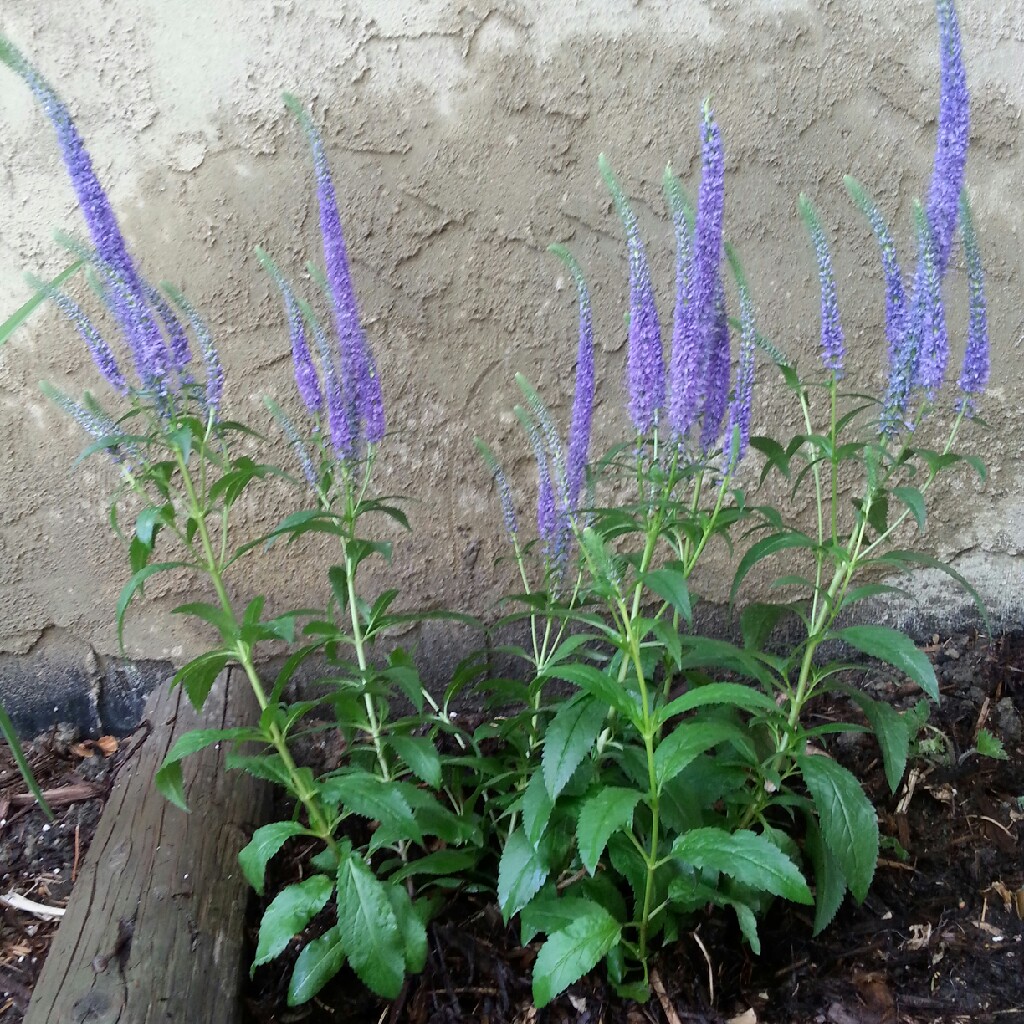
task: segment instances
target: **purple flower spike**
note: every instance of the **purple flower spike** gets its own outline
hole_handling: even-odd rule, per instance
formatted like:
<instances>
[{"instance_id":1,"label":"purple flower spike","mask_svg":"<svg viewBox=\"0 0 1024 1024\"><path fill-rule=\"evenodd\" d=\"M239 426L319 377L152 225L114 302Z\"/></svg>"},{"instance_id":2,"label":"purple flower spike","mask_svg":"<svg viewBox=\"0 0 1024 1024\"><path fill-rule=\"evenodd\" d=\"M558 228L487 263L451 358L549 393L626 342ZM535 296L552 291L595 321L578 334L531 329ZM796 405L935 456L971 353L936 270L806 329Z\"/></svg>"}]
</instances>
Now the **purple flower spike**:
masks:
<instances>
[{"instance_id":1,"label":"purple flower spike","mask_svg":"<svg viewBox=\"0 0 1024 1024\"><path fill-rule=\"evenodd\" d=\"M354 460L358 449L358 433L357 412L351 395L347 395L324 329L311 308L302 301L297 300L311 327L323 370L324 393L327 408L328 430L333 450L340 461L347 462Z\"/></svg>"},{"instance_id":2,"label":"purple flower spike","mask_svg":"<svg viewBox=\"0 0 1024 1024\"><path fill-rule=\"evenodd\" d=\"M131 348L136 368L144 387L162 396L166 393L163 341L156 323L148 312L145 287L137 271L106 195L94 171L90 157L66 107L51 87L10 42L0 39L0 59L25 81L54 127L61 152L100 263L107 266L118 283L112 290L112 310L120 325Z\"/></svg>"},{"instance_id":3,"label":"purple flower spike","mask_svg":"<svg viewBox=\"0 0 1024 1024\"><path fill-rule=\"evenodd\" d=\"M801 195L799 201L800 211L810 234L816 257L821 293L821 340L823 364L838 380L843 376L844 338L839 314L836 283L830 255L823 228L811 202L805 195Z\"/></svg>"},{"instance_id":4,"label":"purple flower spike","mask_svg":"<svg viewBox=\"0 0 1024 1024\"><path fill-rule=\"evenodd\" d=\"M192 357L186 330L170 306L157 290L147 284L146 293L150 305L160 317L167 335L172 366L183 384L190 381L186 368Z\"/></svg>"},{"instance_id":5,"label":"purple flower spike","mask_svg":"<svg viewBox=\"0 0 1024 1024\"><path fill-rule=\"evenodd\" d=\"M919 236L919 258L914 287L914 302L911 308L912 323L909 329L919 333L919 353L913 383L926 391L931 399L942 385L949 357L949 343L941 292L941 284L934 232L919 206L915 209Z\"/></svg>"},{"instance_id":6,"label":"purple flower spike","mask_svg":"<svg viewBox=\"0 0 1024 1024\"><path fill-rule=\"evenodd\" d=\"M338 208L336 194L321 134L300 104L293 97L285 95L285 102L299 120L308 137L313 153L326 272L336 330L338 334L341 356L341 376L344 390L353 396L360 421L365 425L365 439L373 444L383 439L386 424L379 378L360 323Z\"/></svg>"},{"instance_id":7,"label":"purple flower spike","mask_svg":"<svg viewBox=\"0 0 1024 1024\"><path fill-rule=\"evenodd\" d=\"M742 273L736 272L740 301L740 328L741 334L739 363L733 397L730 407L724 447L724 468L727 473L734 472L744 455L749 442L755 360L756 331L753 307L748 288Z\"/></svg>"},{"instance_id":8,"label":"purple flower spike","mask_svg":"<svg viewBox=\"0 0 1024 1024\"><path fill-rule=\"evenodd\" d=\"M41 289L51 298L63 314L74 324L87 346L96 365L104 378L114 390L123 395L128 393L128 385L118 366L112 351L91 320L80 305L59 289L30 277L30 283L34 288Z\"/></svg>"},{"instance_id":9,"label":"purple flower spike","mask_svg":"<svg viewBox=\"0 0 1024 1024\"><path fill-rule=\"evenodd\" d=\"M575 394L569 431L566 473L566 501L569 509L575 512L585 478L591 433L595 387L595 379L592 313L589 291L579 263L564 246L552 245L549 250L562 259L572 274L577 286L579 314L579 336L576 363Z\"/></svg>"},{"instance_id":10,"label":"purple flower spike","mask_svg":"<svg viewBox=\"0 0 1024 1024\"><path fill-rule=\"evenodd\" d=\"M968 339L959 384L962 394L961 405L969 416L974 412L976 396L984 392L987 385L990 371L987 314L984 286L984 273L969 202L966 190L961 193L960 206L960 224L967 267L969 299Z\"/></svg>"},{"instance_id":11,"label":"purple flower spike","mask_svg":"<svg viewBox=\"0 0 1024 1024\"><path fill-rule=\"evenodd\" d=\"M636 216L631 209L604 155L599 158L599 165L626 230L630 275L630 301L628 331L627 373L630 417L638 433L644 435L650 433L656 424L659 411L664 403L664 369L660 325L649 270Z\"/></svg>"},{"instance_id":12,"label":"purple flower spike","mask_svg":"<svg viewBox=\"0 0 1024 1024\"><path fill-rule=\"evenodd\" d=\"M323 401L318 375L309 350L302 311L293 290L276 264L264 250L257 246L256 255L282 294L288 323L295 380L301 398L308 411L315 415L322 409Z\"/></svg>"},{"instance_id":13,"label":"purple flower spike","mask_svg":"<svg viewBox=\"0 0 1024 1024\"><path fill-rule=\"evenodd\" d=\"M161 287L185 317L196 338L203 362L206 382L204 399L207 415L213 415L215 419L219 412L223 391L224 373L212 334L198 311L182 293L165 281Z\"/></svg>"},{"instance_id":14,"label":"purple flower spike","mask_svg":"<svg viewBox=\"0 0 1024 1024\"><path fill-rule=\"evenodd\" d=\"M724 285L719 275L716 283L715 302L715 314L712 333L709 338L706 360L706 380L701 437L701 449L706 453L711 451L720 437L722 422L728 403L730 361L731 357L729 329L725 301Z\"/></svg>"},{"instance_id":15,"label":"purple flower spike","mask_svg":"<svg viewBox=\"0 0 1024 1024\"><path fill-rule=\"evenodd\" d=\"M697 417L702 398L714 408L725 408L726 396L709 396L707 388L723 386L721 380L708 383L706 370L717 323L717 293L720 286L724 208L724 159L720 133L709 107L705 105L701 126L702 148L702 170L694 232L692 277L684 316L677 315L674 329L670 369L670 401L668 415L670 430L677 440L683 440Z\"/></svg>"},{"instance_id":16,"label":"purple flower spike","mask_svg":"<svg viewBox=\"0 0 1024 1024\"><path fill-rule=\"evenodd\" d=\"M960 194L963 187L969 137L969 102L958 21L953 0L937 0L937 10L940 33L940 102L937 144L927 206L928 217L935 235L935 259L939 279L943 277L947 268L958 216Z\"/></svg>"}]
</instances>

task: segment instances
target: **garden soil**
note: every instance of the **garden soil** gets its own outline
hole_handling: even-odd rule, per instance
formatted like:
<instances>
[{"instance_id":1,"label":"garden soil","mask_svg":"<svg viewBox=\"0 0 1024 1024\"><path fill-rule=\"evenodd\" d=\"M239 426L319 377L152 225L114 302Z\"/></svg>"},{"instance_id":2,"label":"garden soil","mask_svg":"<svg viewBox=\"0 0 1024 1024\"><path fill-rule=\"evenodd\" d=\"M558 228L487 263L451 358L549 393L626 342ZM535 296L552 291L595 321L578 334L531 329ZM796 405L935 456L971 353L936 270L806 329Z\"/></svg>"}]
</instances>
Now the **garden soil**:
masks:
<instances>
[{"instance_id":1,"label":"garden soil","mask_svg":"<svg viewBox=\"0 0 1024 1024\"><path fill-rule=\"evenodd\" d=\"M345 972L305 1007L286 1007L287 978L297 947L258 972L243 996L250 1024L364 1024L690 1024L912 1024L1024 1021L1024 637L960 635L929 644L944 701L932 716L932 751L914 762L897 794L889 793L876 744L866 735L848 734L828 751L862 778L879 810L884 852L870 894L862 907L847 901L832 926L814 939L807 909L778 904L761 925L763 954L756 958L746 949L730 916L718 913L702 918L657 962L651 999L643 1005L617 1000L596 971L542 1011L531 1006L529 976L537 945L523 948L487 901L464 893L430 928L430 956L424 973L410 980L391 1006L369 997L352 975ZM0 760L0 895L15 892L44 905L65 903L113 778L133 749L134 740L82 742L56 728L30 745L30 757L44 788L54 792L56 822L49 824L38 809L23 802L24 785L5 749ZM0 1024L20 1022L56 924L0 905ZM295 843L274 860L277 889L300 878L310 851ZM903 707L918 694L867 668L858 682L876 696L886 694ZM1002 739L1009 759L995 760L971 753L979 727ZM845 707L820 704L811 711L821 722L847 715ZM254 899L250 921L254 941L261 906ZM306 939L332 924L327 918L313 922Z\"/></svg>"}]
</instances>

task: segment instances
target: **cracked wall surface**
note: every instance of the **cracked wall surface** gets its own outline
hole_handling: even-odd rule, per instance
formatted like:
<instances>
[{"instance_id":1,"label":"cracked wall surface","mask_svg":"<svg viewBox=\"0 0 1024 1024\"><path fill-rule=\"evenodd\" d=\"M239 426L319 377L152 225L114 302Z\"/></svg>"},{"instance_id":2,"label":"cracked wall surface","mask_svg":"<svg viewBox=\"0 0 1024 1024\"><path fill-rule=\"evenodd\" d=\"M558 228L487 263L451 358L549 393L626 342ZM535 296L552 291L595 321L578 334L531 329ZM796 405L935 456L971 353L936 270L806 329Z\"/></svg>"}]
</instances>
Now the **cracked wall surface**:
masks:
<instances>
[{"instance_id":1,"label":"cracked wall surface","mask_svg":"<svg viewBox=\"0 0 1024 1024\"><path fill-rule=\"evenodd\" d=\"M884 374L883 296L876 249L840 182L851 172L877 196L905 254L910 251L912 200L928 188L938 103L937 33L931 0L418 0L242 0L80 1L66 18L48 0L19 0L0 11L0 29L34 61L69 103L145 274L177 284L210 319L227 365L229 411L271 431L261 396L297 406L279 297L252 254L260 243L295 277L318 252L317 217L306 143L279 99L285 89L309 101L328 141L363 318L380 366L393 435L379 458L379 490L411 496L412 534L398 539L392 579L408 605L447 605L487 613L508 581L496 496L471 444L475 433L489 439L508 467L526 516L535 485L526 445L512 415L515 371L526 371L565 422L568 413L576 330L574 289L546 247L555 240L571 245L592 284L599 351L598 431L605 444L622 437L626 286L623 234L597 172L597 155L606 152L640 216L664 322L671 320L673 242L659 191L667 161L693 189L699 168L697 127L701 102L710 95L723 131L727 178L726 230L746 264L761 329L806 367L815 361L818 292L813 258L794 205L801 190L813 197L832 238L853 380L877 393ZM53 311L37 314L0 353L0 475L5 511L0 527L0 652L26 654L40 641L112 655L118 649L112 614L127 564L105 521L105 501L117 474L97 460L71 468L84 439L37 391L44 378L73 393L97 384L87 352ZM958 558L1010 620L1023 605L1020 440L1024 406L1019 354L1024 335L1020 280L1024 7L963 0L959 5L973 109L968 179L987 268L993 351L993 386L983 408L988 428L973 435L991 470L984 488L964 475L946 486L930 523L931 550ZM54 274L67 262L53 230L84 231L51 132L19 79L0 68L0 279L0 319L31 294L21 273ZM182 577L156 579L128 618L125 643L132 657L182 660L207 639L169 611L191 593ZM270 552L233 584L241 597L266 588L279 608L305 604L324 589L325 545L306 543ZM792 420L792 408L768 367L760 367L754 432ZM965 279L958 254L948 283L954 344L963 351ZM253 529L291 510L269 486L242 511ZM704 574L704 591L722 598L720 562Z\"/></svg>"}]
</instances>

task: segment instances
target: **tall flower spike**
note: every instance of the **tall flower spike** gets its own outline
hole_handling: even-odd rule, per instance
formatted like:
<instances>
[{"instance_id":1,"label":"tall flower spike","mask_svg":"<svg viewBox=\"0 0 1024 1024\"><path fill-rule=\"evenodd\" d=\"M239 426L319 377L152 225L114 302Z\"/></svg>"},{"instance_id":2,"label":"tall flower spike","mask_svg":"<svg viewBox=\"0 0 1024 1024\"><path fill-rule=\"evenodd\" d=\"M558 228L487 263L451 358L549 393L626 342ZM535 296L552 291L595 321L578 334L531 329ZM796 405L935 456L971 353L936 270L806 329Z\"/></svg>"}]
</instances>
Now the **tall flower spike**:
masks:
<instances>
[{"instance_id":1,"label":"tall flower spike","mask_svg":"<svg viewBox=\"0 0 1024 1024\"><path fill-rule=\"evenodd\" d=\"M701 120L702 168L693 241L693 266L685 317L678 317L674 330L670 367L669 425L673 436L681 442L697 418L702 400L708 398L706 376L710 345L715 334L717 321L716 299L720 278L724 208L724 159L719 128L706 102ZM710 399L712 407L724 407L725 396Z\"/></svg>"},{"instance_id":2,"label":"tall flower spike","mask_svg":"<svg viewBox=\"0 0 1024 1024\"><path fill-rule=\"evenodd\" d=\"M744 455L749 442L755 363L756 329L753 306L745 276L735 254L729 251L728 256L738 286L740 305L740 330L741 334L739 363L733 397L730 407L723 452L725 473L734 472Z\"/></svg>"},{"instance_id":3,"label":"tall flower spike","mask_svg":"<svg viewBox=\"0 0 1024 1024\"><path fill-rule=\"evenodd\" d=\"M626 230L630 277L630 294L628 332L627 376L630 417L638 434L645 435L652 431L664 402L664 367L660 326L649 270L636 216L630 207L606 158L602 154L599 158L599 169L611 193L618 213Z\"/></svg>"},{"instance_id":4,"label":"tall flower spike","mask_svg":"<svg viewBox=\"0 0 1024 1024\"><path fill-rule=\"evenodd\" d=\"M320 412L323 402L318 375L309 350L302 313L293 290L272 258L262 248L256 247L257 258L282 293L288 324L294 373L298 392L308 411L314 415Z\"/></svg>"},{"instance_id":5,"label":"tall flower spike","mask_svg":"<svg viewBox=\"0 0 1024 1024\"><path fill-rule=\"evenodd\" d=\"M559 532L559 512L550 470L549 461L540 429L524 408L516 405L515 412L528 436L534 454L538 472L538 490L537 519L538 535L542 543L545 555L549 562L554 560Z\"/></svg>"},{"instance_id":6,"label":"tall flower spike","mask_svg":"<svg viewBox=\"0 0 1024 1024\"><path fill-rule=\"evenodd\" d=\"M289 442L298 459L304 476L312 489L316 490L319 483L313 461L309 451L300 433L285 412L270 397L265 397L264 401L268 409L280 426L285 437Z\"/></svg>"},{"instance_id":7,"label":"tall flower spike","mask_svg":"<svg viewBox=\"0 0 1024 1024\"><path fill-rule=\"evenodd\" d=\"M943 384L949 353L949 342L941 291L941 277L934 231L923 208L915 204L914 214L919 237L924 239L923 255L919 258L914 287L915 301L911 308L916 323L913 328L920 332L920 348L913 384L924 389L930 400Z\"/></svg>"},{"instance_id":8,"label":"tall flower spike","mask_svg":"<svg viewBox=\"0 0 1024 1024\"><path fill-rule=\"evenodd\" d=\"M110 291L112 310L122 329L131 349L137 373L145 388L162 394L166 387L163 381L166 371L163 359L164 345L157 325L148 313L145 287L132 259L107 197L94 171L90 157L66 107L49 84L8 40L0 38L0 59L25 81L55 129L59 146L99 261L109 267L119 285Z\"/></svg>"},{"instance_id":9,"label":"tall flower spike","mask_svg":"<svg viewBox=\"0 0 1024 1024\"><path fill-rule=\"evenodd\" d=\"M893 239L884 218L877 206L859 182L851 176L845 176L844 181L852 199L868 219L880 250L886 290L886 332L889 348L890 367L894 367L897 363L906 332L907 304L902 272L899 264Z\"/></svg>"},{"instance_id":10,"label":"tall flower spike","mask_svg":"<svg viewBox=\"0 0 1024 1024\"><path fill-rule=\"evenodd\" d=\"M806 195L800 194L799 208L811 238L816 257L821 293L821 336L822 358L825 368L840 379L843 375L844 339L839 313L836 284L831 258L824 232L815 209Z\"/></svg>"},{"instance_id":11,"label":"tall flower spike","mask_svg":"<svg viewBox=\"0 0 1024 1024\"><path fill-rule=\"evenodd\" d=\"M335 190L322 137L305 110L294 97L285 93L284 102L295 115L306 133L312 149L320 215L320 225L333 314L340 345L342 382L345 389L354 395L360 419L364 425L366 441L376 444L384 437L386 423L379 377L360 322L339 215Z\"/></svg>"},{"instance_id":12,"label":"tall flower spike","mask_svg":"<svg viewBox=\"0 0 1024 1024\"><path fill-rule=\"evenodd\" d=\"M989 341L983 267L975 231L972 213L966 189L960 197L960 225L967 268L969 299L968 338L959 383L963 396L961 403L968 416L974 413L976 399L986 388L990 372L989 355Z\"/></svg>"},{"instance_id":13,"label":"tall flower spike","mask_svg":"<svg viewBox=\"0 0 1024 1024\"><path fill-rule=\"evenodd\" d=\"M935 259L939 279L945 275L956 229L960 194L963 188L969 138L969 102L958 21L953 0L936 0L940 36L940 101L937 144L927 206L928 218L935 236Z\"/></svg>"},{"instance_id":14,"label":"tall flower spike","mask_svg":"<svg viewBox=\"0 0 1024 1024\"><path fill-rule=\"evenodd\" d=\"M158 291L147 284L146 293L150 305L156 312L163 323L167 337L172 366L182 384L188 383L187 366L192 357L186 330L168 303Z\"/></svg>"},{"instance_id":15,"label":"tall flower spike","mask_svg":"<svg viewBox=\"0 0 1024 1024\"><path fill-rule=\"evenodd\" d=\"M166 282L162 282L161 286L164 292L184 316L197 340L204 367L205 377L205 393L204 398L207 415L218 416L223 392L224 372L213 337L206 323L192 303L175 287Z\"/></svg>"},{"instance_id":16,"label":"tall flower spike","mask_svg":"<svg viewBox=\"0 0 1024 1024\"><path fill-rule=\"evenodd\" d=\"M595 387L592 312L588 287L580 266L568 249L560 245L551 245L549 250L563 260L574 278L578 294L579 318L579 335L577 352L574 400L569 430L566 475L566 499L568 508L575 512L585 478L591 432Z\"/></svg>"}]
</instances>

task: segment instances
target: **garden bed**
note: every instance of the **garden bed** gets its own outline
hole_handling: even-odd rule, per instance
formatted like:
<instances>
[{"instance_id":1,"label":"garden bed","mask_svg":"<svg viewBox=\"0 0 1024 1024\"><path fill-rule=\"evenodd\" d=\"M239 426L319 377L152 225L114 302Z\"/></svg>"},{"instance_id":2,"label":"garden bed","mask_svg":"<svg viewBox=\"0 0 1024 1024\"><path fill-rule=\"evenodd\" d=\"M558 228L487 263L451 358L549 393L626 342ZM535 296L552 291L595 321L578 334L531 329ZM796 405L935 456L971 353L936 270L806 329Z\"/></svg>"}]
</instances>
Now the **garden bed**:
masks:
<instances>
[{"instance_id":1,"label":"garden bed","mask_svg":"<svg viewBox=\"0 0 1024 1024\"><path fill-rule=\"evenodd\" d=\"M529 971L536 949L518 947L515 928L505 928L494 907L481 898L463 894L430 929L431 951L426 972L410 980L397 1003L389 1006L371 997L347 971L307 1006L289 1009L283 1004L290 954L261 969L242 998L250 1023L381 1021L397 1024L448 1022L630 1022L804 1022L818 1024L886 1024L941 1021L1013 1021L1024 1014L1024 865L1022 861L1024 774L1021 717L1024 706L1024 638L1015 635L990 644L985 638L963 635L930 645L944 700L931 722L952 740L952 761L936 752L916 762L897 797L890 797L873 741L854 736L830 752L864 779L880 810L881 831L888 839L871 893L862 908L846 904L833 927L812 940L809 916L791 905L779 905L762 924L763 956L756 958L745 948L731 919L719 913L700 921L658 964L652 1000L644 1006L618 1001L595 972L542 1012L531 1005ZM4 751L1 772L0 878L3 888L50 906L64 906L95 829L107 793L144 734L96 746L54 729L31 744L31 760L43 787L64 797L54 799L57 819L48 829L40 811L17 800L24 786ZM4 906L0 915L0 1024L16 1024L22 1016L57 925ZM964 755L981 723L1005 742L1007 762ZM296 844L274 861L276 886L285 886L305 870L303 849ZM867 672L861 684L880 693L891 692L885 679ZM249 923L254 937L260 908L254 900ZM894 695L897 702L913 699L909 688ZM832 713L827 705L814 709L823 720Z\"/></svg>"}]
</instances>

